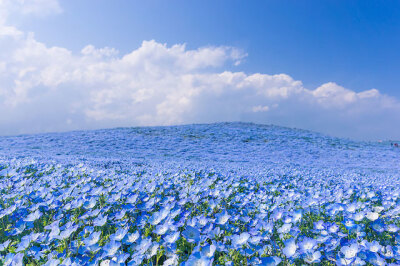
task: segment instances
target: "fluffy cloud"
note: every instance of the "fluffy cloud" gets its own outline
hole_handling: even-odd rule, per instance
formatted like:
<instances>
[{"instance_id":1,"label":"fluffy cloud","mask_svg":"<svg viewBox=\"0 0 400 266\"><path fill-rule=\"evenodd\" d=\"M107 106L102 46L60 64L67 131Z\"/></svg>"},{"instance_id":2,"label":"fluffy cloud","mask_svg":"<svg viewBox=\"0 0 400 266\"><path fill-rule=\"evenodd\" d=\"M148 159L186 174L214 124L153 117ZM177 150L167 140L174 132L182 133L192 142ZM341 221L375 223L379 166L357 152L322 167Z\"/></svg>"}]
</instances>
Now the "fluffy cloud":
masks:
<instances>
[{"instance_id":1,"label":"fluffy cloud","mask_svg":"<svg viewBox=\"0 0 400 266\"><path fill-rule=\"evenodd\" d=\"M4 22L10 19L11 16L15 17L16 16L32 15L39 16L45 16L60 13L62 10L58 1L59 0L0 0L0 13L1 17L0 21Z\"/></svg>"},{"instance_id":2,"label":"fluffy cloud","mask_svg":"<svg viewBox=\"0 0 400 266\"><path fill-rule=\"evenodd\" d=\"M2 134L9 134L140 125L164 125L226 121L247 121L276 124L311 129L335 135L362 138L400 138L400 103L395 99L382 94L376 89L357 92L345 88L331 82L314 89L305 88L302 83L285 74L271 75L258 73L248 74L241 72L223 71L227 65L238 65L247 56L244 52L231 47L204 47L189 51L183 43L170 46L152 40L143 42L141 46L122 56L115 48L97 48L89 44L76 54L63 47L49 47L37 40L32 33L24 33L5 23L0 23L0 128ZM47 0L35 0L47 8L41 9L28 5L22 13L43 14L61 12L57 1ZM0 12L7 13L5 6L10 5L11 1L0 0ZM24 4L22 0L16 2Z\"/></svg>"}]
</instances>

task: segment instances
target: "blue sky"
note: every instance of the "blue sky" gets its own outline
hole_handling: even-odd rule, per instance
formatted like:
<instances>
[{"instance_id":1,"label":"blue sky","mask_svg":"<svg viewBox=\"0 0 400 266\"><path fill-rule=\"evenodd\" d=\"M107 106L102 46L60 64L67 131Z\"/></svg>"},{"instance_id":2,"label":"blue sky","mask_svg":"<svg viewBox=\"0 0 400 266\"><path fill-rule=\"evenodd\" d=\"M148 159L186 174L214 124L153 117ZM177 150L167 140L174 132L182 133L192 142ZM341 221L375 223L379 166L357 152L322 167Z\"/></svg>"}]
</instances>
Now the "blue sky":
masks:
<instances>
[{"instance_id":1,"label":"blue sky","mask_svg":"<svg viewBox=\"0 0 400 266\"><path fill-rule=\"evenodd\" d=\"M83 1L71 0L61 2L64 13L44 19L31 19L23 24L23 30L35 32L37 38L51 45L63 46L75 51L80 51L88 42L98 47L115 47L124 54L139 46L143 40L154 40L166 44L186 43L188 48L195 48L208 45L226 45L241 48L249 54L246 60L236 70L252 73L260 72L273 74L287 73L296 79L302 80L306 87L316 87L325 82L334 81L345 87L358 91L373 88L400 97L400 48L400 2L396 1L253 1L249 2L241 1L126 1L87 0Z\"/></svg>"},{"instance_id":2,"label":"blue sky","mask_svg":"<svg viewBox=\"0 0 400 266\"><path fill-rule=\"evenodd\" d=\"M397 87L400 81L400 3L396 1L174 1L39 0L22 1L0 0L0 108L0 134L13 134L129 126L166 125L228 121L242 121L289 126L309 129L332 135L360 139L400 139L400 91Z\"/></svg>"}]
</instances>

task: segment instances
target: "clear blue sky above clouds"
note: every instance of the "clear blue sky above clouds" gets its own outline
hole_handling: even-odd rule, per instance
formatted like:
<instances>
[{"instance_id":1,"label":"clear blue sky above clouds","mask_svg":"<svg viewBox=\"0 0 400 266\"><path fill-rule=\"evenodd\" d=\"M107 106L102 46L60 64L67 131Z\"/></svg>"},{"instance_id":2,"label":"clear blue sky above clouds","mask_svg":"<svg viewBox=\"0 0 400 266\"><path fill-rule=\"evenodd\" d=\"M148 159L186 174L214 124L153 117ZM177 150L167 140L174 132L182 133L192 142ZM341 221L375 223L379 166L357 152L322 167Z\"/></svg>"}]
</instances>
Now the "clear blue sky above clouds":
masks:
<instances>
[{"instance_id":1,"label":"clear blue sky above clouds","mask_svg":"<svg viewBox=\"0 0 400 266\"><path fill-rule=\"evenodd\" d=\"M38 0L24 1L0 0L0 134L12 134L128 126L165 125L227 121L243 121L281 125L314 130L333 135L362 139L400 139L400 62L400 2L396 1L207 1L174 1Z\"/></svg>"},{"instance_id":2,"label":"clear blue sky above clouds","mask_svg":"<svg viewBox=\"0 0 400 266\"><path fill-rule=\"evenodd\" d=\"M358 91L371 88L377 88L382 92L400 97L400 1L321 1L317 0L301 1L243 1L235 0L175 1L145 1L69 0L61 2L64 13L45 19L32 19L23 25L25 30L35 32L37 38L51 45L61 45L75 51L80 51L88 42L98 47L115 47L123 53L128 53L141 44L143 40L154 40L166 44L186 43L188 48L195 48L208 45L225 45L241 48L248 53L248 57L236 70L241 70L251 73L259 72L272 74L287 73L296 79L302 80L306 87L316 87L325 82L333 81L345 87Z\"/></svg>"}]
</instances>

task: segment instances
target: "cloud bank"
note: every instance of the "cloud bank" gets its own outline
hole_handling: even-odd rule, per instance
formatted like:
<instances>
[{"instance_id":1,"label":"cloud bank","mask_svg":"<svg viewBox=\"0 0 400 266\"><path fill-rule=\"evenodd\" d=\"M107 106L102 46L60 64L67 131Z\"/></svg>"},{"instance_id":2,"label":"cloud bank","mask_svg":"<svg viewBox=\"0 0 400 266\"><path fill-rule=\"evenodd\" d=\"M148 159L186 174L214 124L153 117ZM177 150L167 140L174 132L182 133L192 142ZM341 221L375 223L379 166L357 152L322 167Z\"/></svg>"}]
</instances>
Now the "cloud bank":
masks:
<instances>
[{"instance_id":1,"label":"cloud bank","mask_svg":"<svg viewBox=\"0 0 400 266\"><path fill-rule=\"evenodd\" d=\"M34 34L22 32L8 23L7 17L16 12L23 15L30 14L39 16L62 12L58 2L53 0L17 1L0 0L0 48L0 134L12 134L128 126L168 125L230 121L241 121L273 124L310 129L338 136L357 138L400 138L400 102L396 99L381 93L375 89L358 92L345 88L333 82L323 84L317 88L305 88L302 83L286 74L275 75L226 71L227 66L238 65L247 55L235 47L213 46L189 50L184 44L168 45L151 40L145 41L130 53L121 55L116 48L97 48L92 45L85 46L79 54L62 47L49 47L34 38Z\"/></svg>"}]
</instances>

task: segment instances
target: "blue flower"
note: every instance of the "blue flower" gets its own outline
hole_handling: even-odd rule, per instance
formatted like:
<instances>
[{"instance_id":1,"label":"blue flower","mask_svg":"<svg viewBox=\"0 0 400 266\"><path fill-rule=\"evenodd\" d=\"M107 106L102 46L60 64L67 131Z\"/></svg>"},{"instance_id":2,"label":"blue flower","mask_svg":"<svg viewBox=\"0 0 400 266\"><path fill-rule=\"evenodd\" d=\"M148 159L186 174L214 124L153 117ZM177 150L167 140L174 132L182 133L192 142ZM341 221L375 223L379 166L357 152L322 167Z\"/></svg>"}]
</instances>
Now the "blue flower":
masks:
<instances>
[{"instance_id":1,"label":"blue flower","mask_svg":"<svg viewBox=\"0 0 400 266\"><path fill-rule=\"evenodd\" d=\"M192 253L187 261L182 264L184 266L198 265L205 266L212 266L213 261L212 257L211 259L207 257L203 256L202 256L200 252L195 252L193 253Z\"/></svg>"},{"instance_id":2,"label":"blue flower","mask_svg":"<svg viewBox=\"0 0 400 266\"><path fill-rule=\"evenodd\" d=\"M88 237L83 240L83 241L86 246L90 246L96 244L100 239L101 232L99 230L98 232L94 232L88 236Z\"/></svg>"},{"instance_id":3,"label":"blue flower","mask_svg":"<svg viewBox=\"0 0 400 266\"><path fill-rule=\"evenodd\" d=\"M38 219L42 216L42 214L38 209L34 212L29 214L24 220L24 221L28 222L32 222Z\"/></svg>"},{"instance_id":4,"label":"blue flower","mask_svg":"<svg viewBox=\"0 0 400 266\"><path fill-rule=\"evenodd\" d=\"M261 260L261 265L270 266L278 266L279 264L282 260L282 259L276 256L272 256L274 257L262 257Z\"/></svg>"},{"instance_id":5,"label":"blue flower","mask_svg":"<svg viewBox=\"0 0 400 266\"><path fill-rule=\"evenodd\" d=\"M292 237L284 242L284 247L282 251L285 256L289 258L294 256L296 254L297 246L294 239Z\"/></svg>"},{"instance_id":6,"label":"blue flower","mask_svg":"<svg viewBox=\"0 0 400 266\"><path fill-rule=\"evenodd\" d=\"M354 243L349 246L343 246L340 250L343 255L344 255L345 259L350 260L354 259L356 256L359 250L359 248L358 244Z\"/></svg>"},{"instance_id":7,"label":"blue flower","mask_svg":"<svg viewBox=\"0 0 400 266\"><path fill-rule=\"evenodd\" d=\"M96 226L100 226L100 227L104 225L107 221L108 216L107 215L105 216L101 215L99 216L93 221L93 225Z\"/></svg>"},{"instance_id":8,"label":"blue flower","mask_svg":"<svg viewBox=\"0 0 400 266\"><path fill-rule=\"evenodd\" d=\"M0 251L4 251L6 248L7 250L7 248L11 242L11 240L7 240L1 244L0 245Z\"/></svg>"},{"instance_id":9,"label":"blue flower","mask_svg":"<svg viewBox=\"0 0 400 266\"><path fill-rule=\"evenodd\" d=\"M110 235L110 239L116 241L120 241L124 238L128 231L128 228L119 228L114 234Z\"/></svg>"},{"instance_id":10,"label":"blue flower","mask_svg":"<svg viewBox=\"0 0 400 266\"><path fill-rule=\"evenodd\" d=\"M198 242L200 239L200 234L199 230L191 226L187 226L185 230L182 233L182 234L188 242Z\"/></svg>"},{"instance_id":11,"label":"blue flower","mask_svg":"<svg viewBox=\"0 0 400 266\"><path fill-rule=\"evenodd\" d=\"M106 256L111 256L115 255L118 250L120 249L121 245L121 243L113 240L109 242L103 247L103 251L104 250Z\"/></svg>"},{"instance_id":12,"label":"blue flower","mask_svg":"<svg viewBox=\"0 0 400 266\"><path fill-rule=\"evenodd\" d=\"M298 243L298 244L301 253L309 253L313 251L317 244L317 241L314 239L306 237L306 238L302 239L304 240Z\"/></svg>"},{"instance_id":13,"label":"blue flower","mask_svg":"<svg viewBox=\"0 0 400 266\"><path fill-rule=\"evenodd\" d=\"M217 214L216 217L216 223L222 225L226 224L230 218L231 217L225 210L222 212Z\"/></svg>"},{"instance_id":14,"label":"blue flower","mask_svg":"<svg viewBox=\"0 0 400 266\"><path fill-rule=\"evenodd\" d=\"M149 238L144 238L146 239L142 239L140 243L135 247L135 249L139 255L143 254L150 248L152 244L152 240Z\"/></svg>"},{"instance_id":15,"label":"blue flower","mask_svg":"<svg viewBox=\"0 0 400 266\"><path fill-rule=\"evenodd\" d=\"M137 231L131 234L128 234L127 236L124 240L125 243L127 243L131 244L135 242L136 242L136 241L140 236L140 235L139 231Z\"/></svg>"},{"instance_id":16,"label":"blue flower","mask_svg":"<svg viewBox=\"0 0 400 266\"><path fill-rule=\"evenodd\" d=\"M244 232L239 235L233 235L231 239L232 239L232 244L235 248L239 248L246 244L247 244L248 239L250 238L250 234L246 232Z\"/></svg>"},{"instance_id":17,"label":"blue flower","mask_svg":"<svg viewBox=\"0 0 400 266\"><path fill-rule=\"evenodd\" d=\"M321 256L322 256L320 251L310 251L306 253L305 254L304 259L307 263L311 264L316 263L320 263L321 261Z\"/></svg>"}]
</instances>

